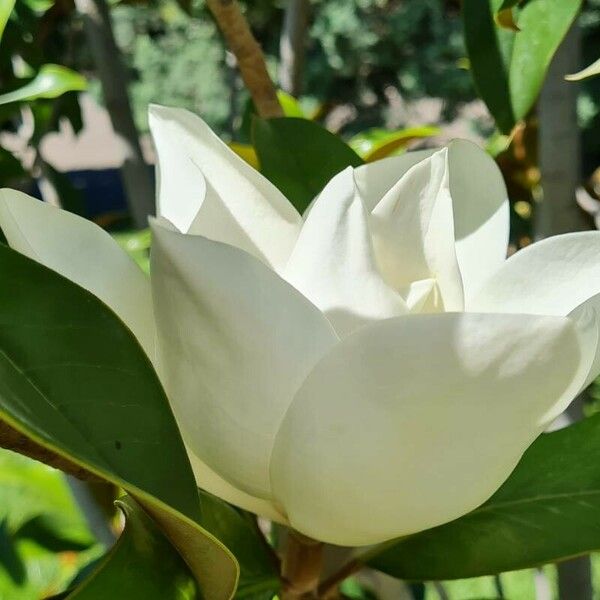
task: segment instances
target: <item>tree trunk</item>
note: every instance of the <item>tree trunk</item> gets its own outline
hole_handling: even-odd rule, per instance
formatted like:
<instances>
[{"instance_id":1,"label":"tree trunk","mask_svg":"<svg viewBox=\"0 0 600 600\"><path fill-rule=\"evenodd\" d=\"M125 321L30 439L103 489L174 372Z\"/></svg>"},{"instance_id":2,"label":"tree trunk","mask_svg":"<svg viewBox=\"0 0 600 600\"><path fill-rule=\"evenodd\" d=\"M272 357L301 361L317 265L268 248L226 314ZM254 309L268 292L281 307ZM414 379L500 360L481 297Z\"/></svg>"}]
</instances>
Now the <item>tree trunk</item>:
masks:
<instances>
[{"instance_id":1,"label":"tree trunk","mask_svg":"<svg viewBox=\"0 0 600 600\"><path fill-rule=\"evenodd\" d=\"M310 5L309 0L288 0L285 11L284 19L280 41L280 55L279 82L282 89L293 96L299 96L302 90L306 44L306 38L309 16Z\"/></svg>"},{"instance_id":2,"label":"tree trunk","mask_svg":"<svg viewBox=\"0 0 600 600\"><path fill-rule=\"evenodd\" d=\"M581 32L576 24L569 32L552 61L539 101L539 150L543 195L543 200L538 210L536 239L558 234L587 228L585 216L576 202L576 189L580 185L581 169L581 157L580 140L576 115L577 85L564 80L565 74L579 71ZM586 556L558 564L559 599L564 600L592 600L592 591L590 559ZM578 397L571 406L565 415L566 420L571 422L582 417L582 397Z\"/></svg>"},{"instance_id":3,"label":"tree trunk","mask_svg":"<svg viewBox=\"0 0 600 600\"><path fill-rule=\"evenodd\" d=\"M114 131L125 147L125 158L121 171L127 198L135 226L139 228L146 227L148 215L154 213L154 190L151 175L144 161L127 91L128 81L127 74L114 38L108 6L105 0L75 0L76 8L82 16L86 32L101 84L104 98Z\"/></svg>"},{"instance_id":4,"label":"tree trunk","mask_svg":"<svg viewBox=\"0 0 600 600\"><path fill-rule=\"evenodd\" d=\"M539 123L539 156L543 193L543 200L538 208L535 235L536 239L567 232L587 229L586 217L576 202L575 196L581 177L581 160L580 137L577 124L576 108L578 85L564 80L565 74L578 70L579 64L581 34L578 27L574 26L563 41L552 62L538 103Z\"/></svg>"}]
</instances>

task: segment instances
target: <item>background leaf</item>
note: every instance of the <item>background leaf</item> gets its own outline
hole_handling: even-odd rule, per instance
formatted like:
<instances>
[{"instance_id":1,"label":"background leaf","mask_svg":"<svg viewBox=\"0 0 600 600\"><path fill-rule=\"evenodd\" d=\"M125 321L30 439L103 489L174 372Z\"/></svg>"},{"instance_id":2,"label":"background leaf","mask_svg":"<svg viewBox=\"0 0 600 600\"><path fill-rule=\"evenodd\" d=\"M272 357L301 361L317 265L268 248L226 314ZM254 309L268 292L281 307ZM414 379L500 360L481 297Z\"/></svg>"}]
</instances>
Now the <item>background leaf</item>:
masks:
<instances>
[{"instance_id":1,"label":"background leaf","mask_svg":"<svg viewBox=\"0 0 600 600\"><path fill-rule=\"evenodd\" d=\"M102 547L96 544L78 508L75 504L63 473L36 461L7 450L0 449L0 597L12 600L29 600L42 597L56 590L63 589L80 567L101 553Z\"/></svg>"},{"instance_id":2,"label":"background leaf","mask_svg":"<svg viewBox=\"0 0 600 600\"><path fill-rule=\"evenodd\" d=\"M441 131L438 127L421 126L391 131L377 128L364 131L356 135L350 139L349 144L352 149L367 162L370 162L382 159L405 150L408 145L413 141L438 135Z\"/></svg>"},{"instance_id":3,"label":"background leaf","mask_svg":"<svg viewBox=\"0 0 600 600\"><path fill-rule=\"evenodd\" d=\"M525 116L533 106L540 92L550 61L579 11L583 0L530 0L521 7L511 9L517 12L517 24L520 31L516 32L501 28L495 24L494 15L501 5L503 0L463 0L463 13L465 39L473 76L477 89L494 117L499 128L504 133L509 133L516 123Z\"/></svg>"},{"instance_id":4,"label":"background leaf","mask_svg":"<svg viewBox=\"0 0 600 600\"><path fill-rule=\"evenodd\" d=\"M123 497L116 503L126 516L126 523L124 531L115 545L90 576L79 588L64 597L75 600L105 600L109 598L123 598L129 600L193 600L200 597L193 578L185 562L153 522L135 502L131 497Z\"/></svg>"},{"instance_id":5,"label":"background leaf","mask_svg":"<svg viewBox=\"0 0 600 600\"><path fill-rule=\"evenodd\" d=\"M316 123L305 119L284 117L265 120L258 118L254 118L252 131L253 143L257 153L262 173L281 190L301 214L308 205L334 175L348 166L358 167L364 161L343 140Z\"/></svg>"},{"instance_id":6,"label":"background leaf","mask_svg":"<svg viewBox=\"0 0 600 600\"><path fill-rule=\"evenodd\" d=\"M596 415L567 428L543 435L530 447L513 473L493 497L477 509L455 521L402 539L369 561L370 566L399 578L413 580L434 580L466 578L525 568L586 553L600 548L600 415Z\"/></svg>"},{"instance_id":7,"label":"background leaf","mask_svg":"<svg viewBox=\"0 0 600 600\"><path fill-rule=\"evenodd\" d=\"M4 282L0 294L0 418L41 446L131 492L159 524L186 559L200 583L206 598L227 599L234 593L238 573L236 562L227 549L199 526L200 508L193 474L173 416L157 376L133 335L105 305L93 295L54 272L0 244L0 268Z\"/></svg>"},{"instance_id":8,"label":"background leaf","mask_svg":"<svg viewBox=\"0 0 600 600\"><path fill-rule=\"evenodd\" d=\"M81 75L66 67L53 64L46 64L41 67L33 79L23 86L8 93L0 95L0 105L14 102L29 101L40 98L52 99L70 91L81 91L86 89L87 85L86 79Z\"/></svg>"}]
</instances>

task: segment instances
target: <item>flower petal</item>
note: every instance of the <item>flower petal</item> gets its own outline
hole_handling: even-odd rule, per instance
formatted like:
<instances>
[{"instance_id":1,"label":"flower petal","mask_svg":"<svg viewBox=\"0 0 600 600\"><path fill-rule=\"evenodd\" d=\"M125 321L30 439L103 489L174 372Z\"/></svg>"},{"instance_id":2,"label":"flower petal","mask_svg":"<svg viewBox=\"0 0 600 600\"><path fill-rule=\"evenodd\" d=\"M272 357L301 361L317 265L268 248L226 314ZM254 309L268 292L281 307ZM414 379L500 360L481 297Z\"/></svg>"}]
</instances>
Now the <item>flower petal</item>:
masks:
<instances>
[{"instance_id":1,"label":"flower petal","mask_svg":"<svg viewBox=\"0 0 600 600\"><path fill-rule=\"evenodd\" d=\"M308 216L283 274L285 278L325 313L339 335L345 335L367 322L407 313L408 308L400 295L383 281L375 262L367 214L354 181L352 168L347 168L333 178L319 196Z\"/></svg>"},{"instance_id":2,"label":"flower petal","mask_svg":"<svg viewBox=\"0 0 600 600\"><path fill-rule=\"evenodd\" d=\"M600 338L600 231L585 231L554 236L528 246L510 257L474 297L468 306L468 310L483 312L519 312L546 315L570 316L580 318L586 309L592 310L595 317L590 327L595 328ZM584 387L600 375L600 347L597 347L597 360L592 365Z\"/></svg>"},{"instance_id":3,"label":"flower petal","mask_svg":"<svg viewBox=\"0 0 600 600\"><path fill-rule=\"evenodd\" d=\"M154 322L149 279L109 234L90 221L14 190L4 189L0 191L0 225L11 248L57 272L94 294L115 312L132 331L151 359L154 357Z\"/></svg>"},{"instance_id":4,"label":"flower petal","mask_svg":"<svg viewBox=\"0 0 600 600\"><path fill-rule=\"evenodd\" d=\"M465 140L453 140L448 146L449 184L453 205L456 251L466 297L470 297L505 260L509 233L509 208L506 190L502 176L494 160L475 144ZM389 190L415 165L431 156L437 150L427 150L407 153L365 165L356 169L355 178L368 210L372 210Z\"/></svg>"},{"instance_id":5,"label":"flower petal","mask_svg":"<svg viewBox=\"0 0 600 600\"><path fill-rule=\"evenodd\" d=\"M471 297L506 259L509 236L509 205L506 188L503 177L495 161L483 150L474 143L464 140L453 140L449 146L449 162L450 192L452 197L454 213L454 230L456 241L456 251L462 277L466 298Z\"/></svg>"},{"instance_id":6,"label":"flower petal","mask_svg":"<svg viewBox=\"0 0 600 600\"><path fill-rule=\"evenodd\" d=\"M295 392L313 366L338 340L327 320L311 303L261 262L244 252L224 244L167 230L155 222L151 261L152 284L157 325L157 349L159 372L187 444L191 451L222 478L246 493L265 499L270 497L268 466L274 436Z\"/></svg>"},{"instance_id":7,"label":"flower petal","mask_svg":"<svg viewBox=\"0 0 600 600\"><path fill-rule=\"evenodd\" d=\"M449 188L448 150L442 149L412 167L384 196L372 211L374 245L379 264L386 279L395 289L407 289L413 282L430 279L434 279L439 290L429 302L429 311L461 311L464 305L462 283L455 248L452 201Z\"/></svg>"},{"instance_id":8,"label":"flower petal","mask_svg":"<svg viewBox=\"0 0 600 600\"><path fill-rule=\"evenodd\" d=\"M379 160L355 168L355 181L366 208L370 213L389 190L415 165L429 157L440 149L423 150L406 152L400 155Z\"/></svg>"},{"instance_id":9,"label":"flower petal","mask_svg":"<svg viewBox=\"0 0 600 600\"><path fill-rule=\"evenodd\" d=\"M590 341L570 318L521 315L447 313L404 316L364 328L345 339L319 362L300 388L277 434L270 467L275 500L284 508L292 526L302 533L327 542L348 546L372 544L426 529L456 518L480 505L503 483L533 440L574 397L591 363Z\"/></svg>"},{"instance_id":10,"label":"flower petal","mask_svg":"<svg viewBox=\"0 0 600 600\"><path fill-rule=\"evenodd\" d=\"M286 518L277 509L271 502L250 495L236 488L218 475L204 463L192 452L188 448L188 454L196 480L197 485L203 489L229 503L258 515L269 519L283 525L289 525Z\"/></svg>"},{"instance_id":11,"label":"flower petal","mask_svg":"<svg viewBox=\"0 0 600 600\"><path fill-rule=\"evenodd\" d=\"M580 327L588 331L590 335L595 335L595 352L593 361L585 381L581 387L582 390L592 383L600 374L600 294L596 294L571 311L568 316L576 321Z\"/></svg>"},{"instance_id":12,"label":"flower petal","mask_svg":"<svg viewBox=\"0 0 600 600\"><path fill-rule=\"evenodd\" d=\"M494 274L468 305L468 310L483 312L515 312L548 315L567 315L578 306L596 294L600 293L600 231L587 231L554 236L528 246L510 257Z\"/></svg>"},{"instance_id":13,"label":"flower petal","mask_svg":"<svg viewBox=\"0 0 600 600\"><path fill-rule=\"evenodd\" d=\"M211 130L204 121L186 110L155 106L150 107L149 121L157 153L158 214L168 219L181 231L200 235L238 247L252 254L275 268L281 267L287 260L301 226L301 217L279 190L226 146Z\"/></svg>"}]
</instances>

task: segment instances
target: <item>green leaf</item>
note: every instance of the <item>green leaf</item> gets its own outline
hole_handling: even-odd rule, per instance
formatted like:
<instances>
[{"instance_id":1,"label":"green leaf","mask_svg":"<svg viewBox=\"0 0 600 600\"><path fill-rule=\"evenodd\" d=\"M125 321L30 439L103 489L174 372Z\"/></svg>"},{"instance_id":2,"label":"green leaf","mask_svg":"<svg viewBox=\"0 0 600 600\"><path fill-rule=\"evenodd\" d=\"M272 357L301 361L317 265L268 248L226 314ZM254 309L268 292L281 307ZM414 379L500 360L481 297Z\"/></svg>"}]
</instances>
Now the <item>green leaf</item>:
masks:
<instances>
[{"instance_id":1,"label":"green leaf","mask_svg":"<svg viewBox=\"0 0 600 600\"><path fill-rule=\"evenodd\" d=\"M286 117L290 117L307 118L300 104L296 98L286 92L282 90L277 90L277 96L280 104Z\"/></svg>"},{"instance_id":2,"label":"green leaf","mask_svg":"<svg viewBox=\"0 0 600 600\"><path fill-rule=\"evenodd\" d=\"M565 78L568 81L579 81L600 75L600 58L590 65L577 73L566 75Z\"/></svg>"},{"instance_id":3,"label":"green leaf","mask_svg":"<svg viewBox=\"0 0 600 600\"><path fill-rule=\"evenodd\" d=\"M464 0L463 11L466 44L475 83L481 97L485 101L499 128L504 133L509 133L516 123L527 115L537 99L551 60L553 56L581 7L582 0L530 0L521 7L512 9L518 13L517 23L520 31L516 32L498 27L494 21L494 15L502 4L502 0Z\"/></svg>"},{"instance_id":4,"label":"green leaf","mask_svg":"<svg viewBox=\"0 0 600 600\"><path fill-rule=\"evenodd\" d=\"M150 268L149 261L149 253L151 242L151 236L150 229L147 228L142 230L122 232L111 234L115 240L136 262L144 272L149 273Z\"/></svg>"},{"instance_id":5,"label":"green leaf","mask_svg":"<svg viewBox=\"0 0 600 600\"><path fill-rule=\"evenodd\" d=\"M349 146L367 162L379 160L405 150L410 143L416 140L438 135L441 130L437 127L423 126L392 131L376 128L359 133L349 140Z\"/></svg>"},{"instance_id":6,"label":"green leaf","mask_svg":"<svg viewBox=\"0 0 600 600\"><path fill-rule=\"evenodd\" d=\"M362 159L340 138L316 123L305 119L284 117L266 120L258 118L254 118L252 131L253 143L257 153L262 173L281 190L301 214L313 199L334 175L348 166L356 167L363 163Z\"/></svg>"},{"instance_id":7,"label":"green leaf","mask_svg":"<svg viewBox=\"0 0 600 600\"><path fill-rule=\"evenodd\" d=\"M369 561L368 565L399 578L413 580L437 580L467 578L526 568L583 554L600 548L600 415L595 415L570 427L540 436L528 450L515 470L494 496L476 510L452 522L399 540Z\"/></svg>"},{"instance_id":8,"label":"green leaf","mask_svg":"<svg viewBox=\"0 0 600 600\"><path fill-rule=\"evenodd\" d=\"M109 598L125 598L129 600L192 600L200 597L193 579L187 565L145 512L131 497L124 497L116 502L126 517L126 523L124 531L115 545L93 573L74 591L65 597L70 600L105 600Z\"/></svg>"},{"instance_id":9,"label":"green leaf","mask_svg":"<svg viewBox=\"0 0 600 600\"><path fill-rule=\"evenodd\" d=\"M81 91L86 89L87 85L86 79L81 75L66 67L53 64L47 64L42 66L34 78L22 87L5 94L0 95L0 105L14 102L29 101L40 98L44 98L49 99L56 98L69 91Z\"/></svg>"},{"instance_id":10,"label":"green leaf","mask_svg":"<svg viewBox=\"0 0 600 600\"><path fill-rule=\"evenodd\" d=\"M130 492L159 525L187 561L208 600L227 600L233 594L238 574L237 562L222 544L198 525L200 512L197 490L186 452L166 397L152 366L133 335L109 309L93 295L49 269L1 244L0 249L0 271L4 284L0 290L0 418L37 444Z\"/></svg>"},{"instance_id":11,"label":"green leaf","mask_svg":"<svg viewBox=\"0 0 600 600\"><path fill-rule=\"evenodd\" d=\"M7 450L0 449L0 598L23 600L43 597L48 590L61 589L73 576L82 563L101 550L98 546L93 546L94 540L73 498L62 473L41 463ZM75 552L67 562L60 553L65 551Z\"/></svg>"},{"instance_id":12,"label":"green leaf","mask_svg":"<svg viewBox=\"0 0 600 600\"><path fill-rule=\"evenodd\" d=\"M13 9L15 5L15 0L0 0L0 39L1 39Z\"/></svg>"},{"instance_id":13,"label":"green leaf","mask_svg":"<svg viewBox=\"0 0 600 600\"><path fill-rule=\"evenodd\" d=\"M269 599L278 593L280 586L278 559L258 529L256 516L230 505L218 498L200 489L202 503L202 518L201 523L203 527L224 543L235 555L240 565L240 579L236 595L237 600L242 598L256 600L263 597Z\"/></svg>"},{"instance_id":14,"label":"green leaf","mask_svg":"<svg viewBox=\"0 0 600 600\"><path fill-rule=\"evenodd\" d=\"M61 473L45 465L9 451L0 449L0 521L6 523L12 534L31 538L32 524L40 525L45 532L75 547L88 547L93 543L93 539L75 504Z\"/></svg>"}]
</instances>

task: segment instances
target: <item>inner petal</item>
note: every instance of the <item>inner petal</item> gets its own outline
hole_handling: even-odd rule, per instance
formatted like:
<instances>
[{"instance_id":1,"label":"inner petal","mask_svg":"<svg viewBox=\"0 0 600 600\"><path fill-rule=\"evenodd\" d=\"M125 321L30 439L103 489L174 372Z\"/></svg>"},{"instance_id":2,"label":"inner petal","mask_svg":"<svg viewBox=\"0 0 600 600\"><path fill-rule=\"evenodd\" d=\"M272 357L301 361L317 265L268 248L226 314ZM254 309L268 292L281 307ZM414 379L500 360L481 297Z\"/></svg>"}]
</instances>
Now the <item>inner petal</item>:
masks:
<instances>
[{"instance_id":1,"label":"inner petal","mask_svg":"<svg viewBox=\"0 0 600 600\"><path fill-rule=\"evenodd\" d=\"M355 183L353 170L348 168L334 177L316 200L307 217L283 274L284 278L323 311L339 335L345 336L366 323L408 313L408 307L401 295L384 281L380 274L373 250L369 216Z\"/></svg>"},{"instance_id":2,"label":"inner petal","mask_svg":"<svg viewBox=\"0 0 600 600\"><path fill-rule=\"evenodd\" d=\"M373 242L378 264L387 283L397 290L411 290L412 285L423 293L423 284L416 282L429 281L436 282L427 298L428 312L451 311L461 311L464 307L464 298L462 282L455 250L453 213L449 182L448 157L447 149L442 149L414 166L390 189L372 211Z\"/></svg>"}]
</instances>

